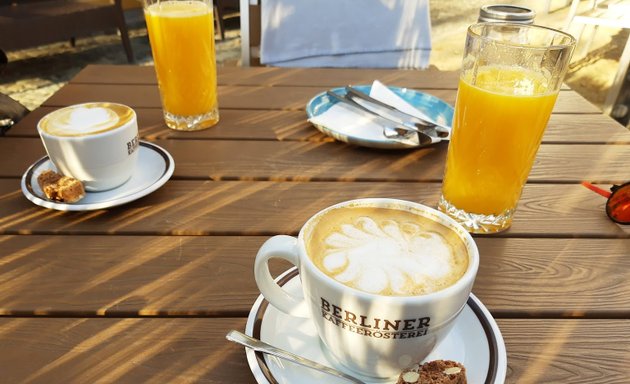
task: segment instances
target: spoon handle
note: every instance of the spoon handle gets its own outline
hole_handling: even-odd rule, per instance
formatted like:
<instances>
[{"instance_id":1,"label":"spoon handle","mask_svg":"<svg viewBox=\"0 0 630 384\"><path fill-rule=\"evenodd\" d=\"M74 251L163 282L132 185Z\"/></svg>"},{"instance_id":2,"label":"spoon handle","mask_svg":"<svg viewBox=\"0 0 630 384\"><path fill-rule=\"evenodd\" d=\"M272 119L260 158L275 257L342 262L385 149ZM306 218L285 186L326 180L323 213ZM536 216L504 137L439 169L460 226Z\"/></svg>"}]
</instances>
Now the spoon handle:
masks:
<instances>
[{"instance_id":1,"label":"spoon handle","mask_svg":"<svg viewBox=\"0 0 630 384\"><path fill-rule=\"evenodd\" d=\"M254 350L278 357L301 365L309 368L324 372L331 375L345 379L353 383L360 384L365 384L365 383L351 376L344 373L291 353L287 351L277 348L259 340L255 339L235 330L232 330L225 335L227 340L243 345Z\"/></svg>"}]
</instances>

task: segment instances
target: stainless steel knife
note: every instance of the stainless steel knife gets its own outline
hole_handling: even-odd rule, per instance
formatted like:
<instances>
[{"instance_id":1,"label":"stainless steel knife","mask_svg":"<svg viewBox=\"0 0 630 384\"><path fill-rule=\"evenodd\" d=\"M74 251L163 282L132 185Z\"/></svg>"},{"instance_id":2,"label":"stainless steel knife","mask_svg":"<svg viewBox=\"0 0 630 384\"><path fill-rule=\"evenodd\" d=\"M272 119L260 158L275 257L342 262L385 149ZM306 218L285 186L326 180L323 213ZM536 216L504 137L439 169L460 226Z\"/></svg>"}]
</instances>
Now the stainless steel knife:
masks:
<instances>
[{"instance_id":1,"label":"stainless steel knife","mask_svg":"<svg viewBox=\"0 0 630 384\"><path fill-rule=\"evenodd\" d=\"M433 144L441 141L442 139L436 135L433 127L429 127L425 129L421 129L416 126L412 126L402 125L396 122L376 114L352 100L346 97L331 91L327 91L328 96L336 101L352 107L358 113L373 121L377 124L383 127L383 133L386 138L402 142L408 145L424 146Z\"/></svg>"},{"instance_id":2,"label":"stainless steel knife","mask_svg":"<svg viewBox=\"0 0 630 384\"><path fill-rule=\"evenodd\" d=\"M346 98L350 99L364 108L373 113L402 125L409 127L413 126L429 134L429 129L434 128L434 135L444 139L450 137L450 127L438 123L432 120L424 119L411 115L388 104L384 103L353 87L345 86L346 94Z\"/></svg>"}]
</instances>

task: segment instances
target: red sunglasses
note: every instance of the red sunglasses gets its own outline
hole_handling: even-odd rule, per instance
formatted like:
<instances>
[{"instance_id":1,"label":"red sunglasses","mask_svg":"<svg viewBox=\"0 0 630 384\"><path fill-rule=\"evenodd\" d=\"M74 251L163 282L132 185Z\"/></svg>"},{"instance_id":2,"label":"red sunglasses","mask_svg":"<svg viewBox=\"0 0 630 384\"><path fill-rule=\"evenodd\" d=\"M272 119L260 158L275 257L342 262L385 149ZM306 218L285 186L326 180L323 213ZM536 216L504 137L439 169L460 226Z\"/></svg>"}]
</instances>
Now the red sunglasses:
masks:
<instances>
[{"instance_id":1,"label":"red sunglasses","mask_svg":"<svg viewBox=\"0 0 630 384\"><path fill-rule=\"evenodd\" d=\"M595 192L608 199L606 203L606 212L609 218L615 222L621 224L630 224L630 181L621 185L614 185L610 188L610 192L593 185L589 182L583 181L581 184L587 188Z\"/></svg>"}]
</instances>

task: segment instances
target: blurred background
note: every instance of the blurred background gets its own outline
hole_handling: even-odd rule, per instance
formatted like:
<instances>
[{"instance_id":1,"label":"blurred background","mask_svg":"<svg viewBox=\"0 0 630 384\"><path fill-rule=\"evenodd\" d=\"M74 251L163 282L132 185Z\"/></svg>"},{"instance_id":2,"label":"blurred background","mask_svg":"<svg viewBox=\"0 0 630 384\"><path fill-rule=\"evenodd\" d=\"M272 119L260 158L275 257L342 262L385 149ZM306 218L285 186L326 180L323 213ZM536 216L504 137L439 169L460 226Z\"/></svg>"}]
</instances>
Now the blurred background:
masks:
<instances>
[{"instance_id":1,"label":"blurred background","mask_svg":"<svg viewBox=\"0 0 630 384\"><path fill-rule=\"evenodd\" d=\"M5 52L9 61L0 71L0 92L9 95L31 110L36 108L88 64L128 64L120 38L116 33L109 33L76 39L74 46L67 41L21 50ZM535 23L556 28L566 28L571 8L571 0L501 1L497 2L474 0L430 0L430 7L432 26L432 48L430 65L442 70L459 70L467 26L477 21L481 5L502 3L525 6L536 11ZM594 104L602 108L618 69L623 50L628 40L630 29L613 26L586 27L582 29L583 24L572 23L567 30L580 39L566 81L568 85ZM224 38L217 30L216 37L217 59L218 66L241 66L241 36L238 0L222 0L214 3L221 6L220 12L224 23ZM124 0L123 5L136 65L151 65L153 61L142 12L142 4L136 0ZM630 100L629 80L625 79L612 115L624 125L628 125ZM601 7L597 0L577 1L577 15L594 15L598 17L610 11ZM630 7L614 8L615 18L630 18ZM611 3L624 3L619 0Z\"/></svg>"}]
</instances>

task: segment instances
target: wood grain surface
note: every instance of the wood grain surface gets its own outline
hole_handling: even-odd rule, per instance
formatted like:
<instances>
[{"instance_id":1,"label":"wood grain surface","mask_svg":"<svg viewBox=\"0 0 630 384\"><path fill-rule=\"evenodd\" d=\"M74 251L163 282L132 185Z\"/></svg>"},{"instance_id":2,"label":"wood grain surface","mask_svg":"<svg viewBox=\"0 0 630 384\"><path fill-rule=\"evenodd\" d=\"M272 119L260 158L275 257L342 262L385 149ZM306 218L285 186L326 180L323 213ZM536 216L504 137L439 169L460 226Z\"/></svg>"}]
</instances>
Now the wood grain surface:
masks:
<instances>
[{"instance_id":1,"label":"wood grain surface","mask_svg":"<svg viewBox=\"0 0 630 384\"><path fill-rule=\"evenodd\" d=\"M244 348L226 341L225 334L231 329L244 329L244 318L226 319L85 319L79 318L67 319L55 318L41 319L13 318L0 320L0 354L3 368L2 381L8 383L220 383L255 383L246 361Z\"/></svg>"},{"instance_id":2,"label":"wood grain surface","mask_svg":"<svg viewBox=\"0 0 630 384\"><path fill-rule=\"evenodd\" d=\"M498 324L505 339L508 353L508 370L507 383L531 384L540 383L578 383L582 384L595 383L626 383L630 373L630 368L627 363L630 346L630 320L555 320L545 319L537 320L499 319Z\"/></svg>"},{"instance_id":3,"label":"wood grain surface","mask_svg":"<svg viewBox=\"0 0 630 384\"><path fill-rule=\"evenodd\" d=\"M440 193L440 183L365 183L220 181L171 181L157 191L144 198L120 207L86 212L63 212L45 209L34 205L23 196L17 180L0 180L0 233L9 234L139 234L166 235L259 235L296 234L306 220L321 209L339 202L363 197L389 197L419 202L431 206L436 206ZM605 199L579 185L528 184L525 188L512 227L493 237L585 237L626 238L630 236L630 228L618 225L608 219L604 210Z\"/></svg>"},{"instance_id":4,"label":"wood grain surface","mask_svg":"<svg viewBox=\"0 0 630 384\"><path fill-rule=\"evenodd\" d=\"M447 143L439 143L427 148L399 151L364 148L337 142L294 142L226 140L217 141L193 140L156 140L152 142L167 150L175 159L175 178L223 180L277 180L312 181L441 181L444 171ZM550 144L541 146L529 177L530 182L567 182L578 183L584 180L602 183L622 183L630 177L626 159L630 158L630 145L566 145ZM32 163L46 154L39 138L6 138L0 141L0 153L7 155L7 161L0 163L0 177L20 177Z\"/></svg>"},{"instance_id":5,"label":"wood grain surface","mask_svg":"<svg viewBox=\"0 0 630 384\"><path fill-rule=\"evenodd\" d=\"M36 236L0 236L0 244L6 255L0 263L0 315L113 316L245 316L259 293L253 278L252 265L258 249L268 237L262 236ZM630 288L626 283L630 278L630 239L564 239L476 238L482 260L473 291L496 317L630 317ZM276 263L271 271L276 275L292 266L285 263Z\"/></svg>"},{"instance_id":6,"label":"wood grain surface","mask_svg":"<svg viewBox=\"0 0 630 384\"><path fill-rule=\"evenodd\" d=\"M222 109L220 123L211 129L188 132L175 131L168 128L164 123L162 111L157 108L136 108L141 138L147 139L191 139L251 140L331 142L335 140L320 132L308 122L305 111L231 110ZM619 128L619 124L611 118L597 114L555 114L551 117L543 139L543 143L569 144L573 143L614 144L630 144L630 135ZM57 109L57 107L41 107L30 113L17 125L7 132L8 137L37 137L37 122L45 115Z\"/></svg>"},{"instance_id":7,"label":"wood grain surface","mask_svg":"<svg viewBox=\"0 0 630 384\"><path fill-rule=\"evenodd\" d=\"M218 89L219 105L222 109L304 110L306 105L313 97L329 88L325 86L312 87L294 86L289 87L237 86L219 85ZM121 87L115 84L78 84L70 83L51 96L43 105L49 107L58 107L85 102L85 100L93 100L121 103L136 108L161 108L159 92L155 85L144 84ZM597 108L575 92L566 90L560 92L553 113L571 113L575 114L594 113L601 113ZM429 93L449 103L454 104L456 93L456 89L432 89ZM344 86L346 82L341 82L336 86Z\"/></svg>"},{"instance_id":8,"label":"wood grain surface","mask_svg":"<svg viewBox=\"0 0 630 384\"><path fill-rule=\"evenodd\" d=\"M416 70L366 69L357 70L353 68L348 69L340 68L290 68L256 67L240 68L227 66L217 68L218 74L218 85L258 85L263 84L267 86L318 86L334 87L340 84L345 85L371 84L376 78L387 85L410 88L441 89L457 89L459 71L442 71L432 68L420 71ZM85 68L70 81L71 83L136 85L141 84L157 85L154 68L150 66L100 65L91 65ZM563 91L569 89L566 85L562 86Z\"/></svg>"},{"instance_id":9,"label":"wood grain surface","mask_svg":"<svg viewBox=\"0 0 630 384\"><path fill-rule=\"evenodd\" d=\"M320 91L349 84L368 84L378 78L386 84L425 91L452 103L456 97L457 72L336 69L219 68L220 124L199 132L175 132L164 125L153 67L97 65L86 69L0 139L0 382L15 383L166 383L254 383L243 349L224 340L228 329L243 330L248 312L259 293L251 274L255 253L268 237L278 234L296 235L304 222L316 212L337 202L363 197L393 197L435 206L439 198L447 144L417 150L387 151L355 147L325 137L306 121L305 104ZM630 285L630 227L613 224L604 213L605 199L578 184L585 179L606 188L629 179L630 133L575 92L563 86L510 230L491 236L475 236L482 260L473 290L497 320L508 350L508 383L627 383L630 375ZM19 181L29 165L46 154L36 131L37 120L61 106L95 100L120 102L133 106L137 113L141 137L167 149L176 162L174 177L156 192L121 207L87 212L61 212L37 207L23 196ZM286 263L272 263L274 275L291 267Z\"/></svg>"},{"instance_id":10,"label":"wood grain surface","mask_svg":"<svg viewBox=\"0 0 630 384\"><path fill-rule=\"evenodd\" d=\"M0 320L0 354L7 370L3 370L3 378L6 382L45 383L125 382L132 383L255 383L247 362L243 347L227 342L225 335L230 329L243 329L246 321L242 318L202 319L114 319L54 318L48 319L6 318ZM630 320L572 320L544 319L540 320L500 319L498 324L507 343L508 359L508 372L506 383L536 383L617 384L626 383L630 372L627 359L630 348Z\"/></svg>"}]
</instances>

